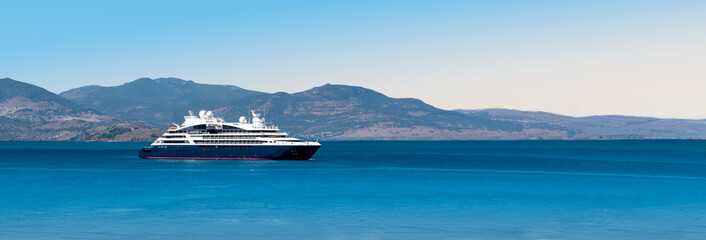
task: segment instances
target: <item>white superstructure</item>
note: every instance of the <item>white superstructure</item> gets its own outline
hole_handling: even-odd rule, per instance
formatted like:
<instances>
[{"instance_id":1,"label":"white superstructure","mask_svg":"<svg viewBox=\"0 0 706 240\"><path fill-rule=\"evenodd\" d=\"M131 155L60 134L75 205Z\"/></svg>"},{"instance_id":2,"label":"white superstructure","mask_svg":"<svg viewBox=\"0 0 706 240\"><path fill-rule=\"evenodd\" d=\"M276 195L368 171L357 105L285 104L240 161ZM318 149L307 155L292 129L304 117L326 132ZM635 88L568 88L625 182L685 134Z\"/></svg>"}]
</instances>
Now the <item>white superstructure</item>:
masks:
<instances>
[{"instance_id":1,"label":"white superstructure","mask_svg":"<svg viewBox=\"0 0 706 240\"><path fill-rule=\"evenodd\" d=\"M241 116L238 122L226 122L221 118L215 117L211 111L201 110L196 117L190 109L189 115L184 117L184 121L181 125L173 123L176 127L171 127L161 136L151 144L153 147L175 145L223 146L234 145L238 146L269 145L284 145L291 146L295 145L306 146L320 146L319 142L309 142L288 136L287 132L282 132L275 126L266 126L263 118L257 113L251 109L252 117L250 121L244 116Z\"/></svg>"}]
</instances>

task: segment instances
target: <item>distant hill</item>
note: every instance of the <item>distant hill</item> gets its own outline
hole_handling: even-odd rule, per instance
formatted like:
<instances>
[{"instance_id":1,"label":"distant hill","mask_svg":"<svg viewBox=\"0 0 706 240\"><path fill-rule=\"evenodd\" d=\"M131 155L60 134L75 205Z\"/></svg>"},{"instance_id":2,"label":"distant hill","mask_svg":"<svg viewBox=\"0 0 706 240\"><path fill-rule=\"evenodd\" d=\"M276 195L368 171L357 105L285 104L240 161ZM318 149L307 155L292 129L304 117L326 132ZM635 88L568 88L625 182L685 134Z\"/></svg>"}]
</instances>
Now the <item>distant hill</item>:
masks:
<instances>
[{"instance_id":1,"label":"distant hill","mask_svg":"<svg viewBox=\"0 0 706 240\"><path fill-rule=\"evenodd\" d=\"M567 139L628 139L675 138L698 139L706 139L706 120L664 119L656 118L612 115L581 117L573 117L543 112L536 112L505 109L484 109L482 110L458 110L456 111L474 116L485 116L494 120L517 123L529 128L538 128L559 130L567 132Z\"/></svg>"},{"instance_id":2,"label":"distant hill","mask_svg":"<svg viewBox=\"0 0 706 240\"><path fill-rule=\"evenodd\" d=\"M37 86L7 78L0 79L0 101L4 102L13 102L13 100L19 100L52 104L52 107L45 106L42 110L56 111L56 113L69 113L79 111L80 107L75 103ZM9 105L2 104L3 108L9 108Z\"/></svg>"},{"instance_id":3,"label":"distant hill","mask_svg":"<svg viewBox=\"0 0 706 240\"><path fill-rule=\"evenodd\" d=\"M0 140L89 140L96 136L101 136L102 132L120 126L129 130L125 132L133 137L121 140L145 139L143 128L138 127L119 120L112 116L103 114L96 111L84 108L64 98L37 86L6 78L0 80Z\"/></svg>"},{"instance_id":4,"label":"distant hill","mask_svg":"<svg viewBox=\"0 0 706 240\"><path fill-rule=\"evenodd\" d=\"M161 78L155 79L141 78L119 86L107 87L93 85L72 89L61 93L60 95L82 106L98 110L104 113L128 120L143 121L150 126L154 127L163 128L173 122L182 121L185 109L215 108L240 97L262 94L264 93L243 89L236 86L201 84L176 78Z\"/></svg>"}]
</instances>

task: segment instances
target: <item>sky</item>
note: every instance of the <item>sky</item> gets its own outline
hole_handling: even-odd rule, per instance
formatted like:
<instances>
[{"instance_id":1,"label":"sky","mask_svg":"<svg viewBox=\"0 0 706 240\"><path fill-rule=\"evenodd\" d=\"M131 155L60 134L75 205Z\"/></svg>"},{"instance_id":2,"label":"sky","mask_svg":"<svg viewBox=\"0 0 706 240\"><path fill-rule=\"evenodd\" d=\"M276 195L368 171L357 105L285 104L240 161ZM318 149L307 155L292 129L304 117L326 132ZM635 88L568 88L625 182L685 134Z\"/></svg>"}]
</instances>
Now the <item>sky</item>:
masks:
<instances>
[{"instance_id":1,"label":"sky","mask_svg":"<svg viewBox=\"0 0 706 240\"><path fill-rule=\"evenodd\" d=\"M202 83L235 85L247 89L269 92L298 92L328 83L362 86L396 98L417 98L442 109L504 108L550 112L574 116L615 114L672 118L706 119L706 1L540 1L417 1L413 0L333 1L35 1L0 1L0 78L6 77L40 86L56 93L87 85L115 86L143 77L176 77Z\"/></svg>"}]
</instances>

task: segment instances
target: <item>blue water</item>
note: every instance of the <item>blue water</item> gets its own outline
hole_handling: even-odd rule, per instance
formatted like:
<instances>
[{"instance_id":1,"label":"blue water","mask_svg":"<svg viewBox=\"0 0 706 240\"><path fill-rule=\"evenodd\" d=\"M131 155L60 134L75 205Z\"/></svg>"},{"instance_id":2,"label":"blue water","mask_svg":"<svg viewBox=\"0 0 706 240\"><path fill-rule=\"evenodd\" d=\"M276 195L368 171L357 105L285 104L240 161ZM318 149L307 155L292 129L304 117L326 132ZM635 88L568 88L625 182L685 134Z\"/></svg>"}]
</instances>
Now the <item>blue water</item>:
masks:
<instances>
[{"instance_id":1,"label":"blue water","mask_svg":"<svg viewBox=\"0 0 706 240\"><path fill-rule=\"evenodd\" d=\"M137 152L142 143L13 142L0 142L0 239L333 239L706 239L706 141L661 140L657 141L501 141L325 142L312 161L219 161L138 159Z\"/></svg>"}]
</instances>

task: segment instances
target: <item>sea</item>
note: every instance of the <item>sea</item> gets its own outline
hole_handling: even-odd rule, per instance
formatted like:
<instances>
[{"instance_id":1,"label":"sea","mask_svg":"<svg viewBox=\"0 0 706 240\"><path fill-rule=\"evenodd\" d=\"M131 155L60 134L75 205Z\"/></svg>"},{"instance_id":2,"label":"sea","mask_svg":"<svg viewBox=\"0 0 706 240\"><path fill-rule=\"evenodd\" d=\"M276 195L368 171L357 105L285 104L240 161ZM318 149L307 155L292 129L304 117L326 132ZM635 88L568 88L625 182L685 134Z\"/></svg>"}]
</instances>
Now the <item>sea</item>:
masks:
<instances>
[{"instance_id":1,"label":"sea","mask_svg":"<svg viewBox=\"0 0 706 240\"><path fill-rule=\"evenodd\" d=\"M228 160L166 160L138 158L138 149L148 143L61 142L0 142L0 239L706 239L706 140L617 140L613 141L326 141L310 161Z\"/></svg>"}]
</instances>

